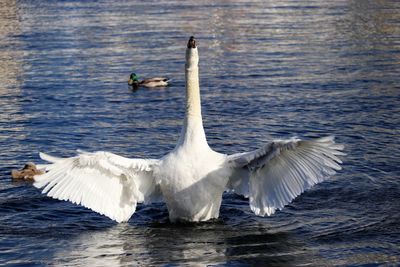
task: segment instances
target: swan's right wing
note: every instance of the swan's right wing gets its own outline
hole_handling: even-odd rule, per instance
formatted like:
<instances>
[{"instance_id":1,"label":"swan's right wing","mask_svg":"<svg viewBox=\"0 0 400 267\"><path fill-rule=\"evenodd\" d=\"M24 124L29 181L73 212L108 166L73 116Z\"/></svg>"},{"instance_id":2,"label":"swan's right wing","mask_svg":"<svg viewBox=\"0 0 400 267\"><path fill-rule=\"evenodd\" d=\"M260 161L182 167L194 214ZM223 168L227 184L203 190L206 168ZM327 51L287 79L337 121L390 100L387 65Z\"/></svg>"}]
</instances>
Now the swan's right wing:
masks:
<instances>
[{"instance_id":1,"label":"swan's right wing","mask_svg":"<svg viewBox=\"0 0 400 267\"><path fill-rule=\"evenodd\" d=\"M39 188L44 188L43 192L49 196L56 199L69 201L84 206L108 217L118 222L127 221L135 211L138 202L150 202L161 197L156 179L153 174L153 168L159 164L159 160L147 159L131 159L119 156L112 153L99 151L94 153L82 152L78 156L67 158L57 158L41 153L40 156L45 160L52 163L44 166L47 172L42 175L35 176L35 181L34 185Z\"/></svg>"},{"instance_id":2,"label":"swan's right wing","mask_svg":"<svg viewBox=\"0 0 400 267\"><path fill-rule=\"evenodd\" d=\"M251 209L258 215L263 216L273 214L277 209L281 209L299 195L312 186L326 179L336 171L341 169L340 163L342 163L338 156L345 154L341 152L343 145L336 144L333 137L326 137L312 140L301 140L297 139L285 140L278 140L268 143L261 148L250 152L234 154L227 157L228 163L231 169L231 174L227 185L227 189L246 196L249 196Z\"/></svg>"}]
</instances>

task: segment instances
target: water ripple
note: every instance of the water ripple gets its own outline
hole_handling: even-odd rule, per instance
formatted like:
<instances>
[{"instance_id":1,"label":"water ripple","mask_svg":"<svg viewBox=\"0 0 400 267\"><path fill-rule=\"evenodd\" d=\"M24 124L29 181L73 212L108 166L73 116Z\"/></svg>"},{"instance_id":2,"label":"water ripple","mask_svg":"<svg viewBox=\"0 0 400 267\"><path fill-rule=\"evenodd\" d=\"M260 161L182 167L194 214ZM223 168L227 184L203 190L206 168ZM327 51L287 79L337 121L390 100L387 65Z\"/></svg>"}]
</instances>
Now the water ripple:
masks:
<instances>
[{"instance_id":1,"label":"water ripple","mask_svg":"<svg viewBox=\"0 0 400 267\"><path fill-rule=\"evenodd\" d=\"M399 169L400 81L400 5L396 0L382 1L254 1L238 0L226 2L165 0L144 2L138 1L7 1L0 6L0 265L35 266L97 266L289 266L310 265L314 266L396 264L400 262L398 251L400 236ZM201 58L200 65L204 123L209 143L217 152L232 153L258 148L263 142L274 138L311 137L331 134L346 145L343 170L327 182L319 184L270 218L258 218L250 211L247 199L228 194L224 197L219 220L202 224L176 225L168 222L168 213L164 204L140 205L130 222L119 225L82 207L45 197L29 183L12 183L9 176L11 169L18 168L27 161L39 161L37 152L42 151L61 156L72 156L76 150L105 150L129 157L161 157L175 146L184 112L184 53L182 44L190 34L198 38ZM129 90L125 82L131 70L143 77L165 75L173 78L172 86L159 90Z\"/></svg>"}]
</instances>

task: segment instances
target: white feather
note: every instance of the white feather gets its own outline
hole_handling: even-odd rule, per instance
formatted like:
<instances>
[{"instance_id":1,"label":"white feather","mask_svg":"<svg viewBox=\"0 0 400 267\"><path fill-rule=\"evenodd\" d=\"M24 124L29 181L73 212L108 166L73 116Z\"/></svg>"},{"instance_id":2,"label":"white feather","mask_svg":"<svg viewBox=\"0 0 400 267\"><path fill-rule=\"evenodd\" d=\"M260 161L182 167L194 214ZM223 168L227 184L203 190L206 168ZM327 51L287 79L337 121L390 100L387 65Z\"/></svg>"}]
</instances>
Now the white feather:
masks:
<instances>
[{"instance_id":1,"label":"white feather","mask_svg":"<svg viewBox=\"0 0 400 267\"><path fill-rule=\"evenodd\" d=\"M53 163L49 172L35 177L35 181L34 185L39 188L44 187L43 192L49 196L57 199L70 201L74 203L82 205L119 222L127 221L135 211L137 202L142 202L154 193L156 186L154 179L151 174L152 168L158 162L153 160L138 160L125 158L106 152L97 152L95 153L82 153L78 156L64 159L59 158ZM140 192L137 186L144 183L150 184L153 186L142 187ZM49 160L54 158L43 153L39 154L45 159Z\"/></svg>"},{"instance_id":2,"label":"white feather","mask_svg":"<svg viewBox=\"0 0 400 267\"><path fill-rule=\"evenodd\" d=\"M237 175L240 171L243 180L248 181L249 185L249 192L245 192L250 196L250 208L258 215L263 216L273 214L277 209L281 209L299 195L317 183L322 182L342 167L337 163L342 163L335 155L344 155L341 151L343 146L335 144L332 136L328 137L305 141L298 139L293 139L285 141L279 140L269 143L262 148L248 153L235 154L228 157L232 170L231 179L237 180ZM236 191L235 187L228 183L231 187L231 190ZM247 173L242 170L247 168Z\"/></svg>"}]
</instances>

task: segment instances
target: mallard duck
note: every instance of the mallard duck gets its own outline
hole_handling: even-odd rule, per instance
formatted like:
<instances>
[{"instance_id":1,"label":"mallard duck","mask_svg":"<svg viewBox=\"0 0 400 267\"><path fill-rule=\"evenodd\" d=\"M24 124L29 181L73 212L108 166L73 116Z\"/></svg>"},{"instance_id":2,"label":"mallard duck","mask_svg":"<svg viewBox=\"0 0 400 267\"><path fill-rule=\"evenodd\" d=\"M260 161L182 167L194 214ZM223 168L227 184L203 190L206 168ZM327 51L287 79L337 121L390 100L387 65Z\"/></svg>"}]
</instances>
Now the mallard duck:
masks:
<instances>
[{"instance_id":1,"label":"mallard duck","mask_svg":"<svg viewBox=\"0 0 400 267\"><path fill-rule=\"evenodd\" d=\"M35 175L39 175L44 173L44 171L37 169L36 165L34 163L30 162L29 162L25 164L25 165L22 169L18 170L12 170L11 173L12 178L16 180L28 180L32 181L35 179L33 178Z\"/></svg>"},{"instance_id":2,"label":"mallard duck","mask_svg":"<svg viewBox=\"0 0 400 267\"><path fill-rule=\"evenodd\" d=\"M165 77L156 77L144 79L140 81L139 82L139 78L136 73L131 73L128 83L131 86L135 89L136 89L141 86L144 87L150 88L159 87L165 87L169 85L170 79Z\"/></svg>"},{"instance_id":3,"label":"mallard duck","mask_svg":"<svg viewBox=\"0 0 400 267\"><path fill-rule=\"evenodd\" d=\"M339 156L344 145L336 144L332 136L308 140L294 138L287 140L272 140L263 144L256 150L228 155L214 151L208 145L202 121L199 80L199 56L195 39L191 37L186 48L185 82L186 92L185 116L181 133L175 148L160 159L127 158L105 151L91 152L80 152L75 156L67 158L58 158L41 153L41 158L51 163L44 167L49 172L35 177L34 187L43 188L43 192L51 197L82 205L119 222L127 221L135 211L138 203L148 203L165 200L171 222L182 221L198 222L218 218L223 192L229 191L249 198L249 204L252 211L258 216L268 216L281 209L306 190L325 180L336 171L341 169Z\"/></svg>"}]
</instances>

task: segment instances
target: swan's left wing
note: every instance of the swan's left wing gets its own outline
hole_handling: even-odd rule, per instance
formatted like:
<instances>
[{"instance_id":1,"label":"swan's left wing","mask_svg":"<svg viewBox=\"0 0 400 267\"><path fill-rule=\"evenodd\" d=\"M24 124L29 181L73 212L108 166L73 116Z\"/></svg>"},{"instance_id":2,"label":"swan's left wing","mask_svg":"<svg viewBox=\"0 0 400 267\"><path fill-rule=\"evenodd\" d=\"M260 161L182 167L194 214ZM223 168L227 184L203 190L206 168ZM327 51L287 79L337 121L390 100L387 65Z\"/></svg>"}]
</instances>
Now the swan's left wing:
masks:
<instances>
[{"instance_id":1,"label":"swan's left wing","mask_svg":"<svg viewBox=\"0 0 400 267\"><path fill-rule=\"evenodd\" d=\"M336 171L341 169L339 164L343 162L337 156L342 155L343 145L336 144L332 136L323 138L305 141L297 139L293 139L285 141L279 140L268 143L263 147L252 152L235 154L228 156L227 160L231 170L231 175L227 185L227 189L250 198L250 206L254 213L261 216L273 214L276 209L281 209L290 202L297 196L314 185L326 179Z\"/></svg>"},{"instance_id":2,"label":"swan's left wing","mask_svg":"<svg viewBox=\"0 0 400 267\"><path fill-rule=\"evenodd\" d=\"M45 160L52 163L44 166L47 172L42 175L38 175L34 177L35 181L34 185L39 188L44 188L42 192L53 198L61 200L67 200L91 209L112 219L118 222L127 221L135 211L138 202L150 202L161 196L156 179L153 174L154 167L158 165L159 160L147 159L131 159L119 156L112 153L99 151L94 153L84 152L80 152L78 156L67 158L57 158L41 153L40 156Z\"/></svg>"}]
</instances>

